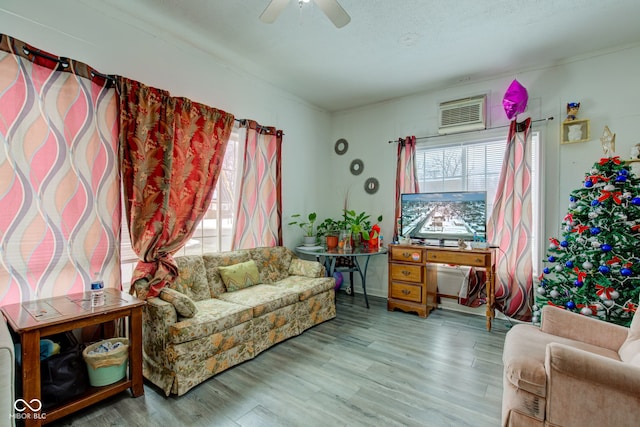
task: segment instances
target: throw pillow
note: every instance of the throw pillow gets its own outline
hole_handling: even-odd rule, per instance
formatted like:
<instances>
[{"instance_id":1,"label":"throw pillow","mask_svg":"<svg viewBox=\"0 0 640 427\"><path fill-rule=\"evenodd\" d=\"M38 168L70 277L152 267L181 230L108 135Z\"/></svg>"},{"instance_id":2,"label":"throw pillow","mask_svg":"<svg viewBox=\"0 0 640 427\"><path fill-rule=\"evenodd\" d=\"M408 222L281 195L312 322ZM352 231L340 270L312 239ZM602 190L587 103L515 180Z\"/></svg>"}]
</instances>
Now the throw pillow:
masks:
<instances>
[{"instance_id":1,"label":"throw pillow","mask_svg":"<svg viewBox=\"0 0 640 427\"><path fill-rule=\"evenodd\" d=\"M323 266L318 262L305 260L297 258L293 258L290 265L289 270L289 275L295 275L315 278L316 277L321 277L323 270Z\"/></svg>"},{"instance_id":2,"label":"throw pillow","mask_svg":"<svg viewBox=\"0 0 640 427\"><path fill-rule=\"evenodd\" d=\"M180 316L188 318L194 317L197 312L197 308L193 300L186 295L180 292L170 288L165 287L161 291L159 297L163 300L172 304Z\"/></svg>"},{"instance_id":3,"label":"throw pillow","mask_svg":"<svg viewBox=\"0 0 640 427\"><path fill-rule=\"evenodd\" d=\"M228 292L232 292L261 283L260 282L260 275L256 263L252 260L228 266L222 266L218 267L222 280Z\"/></svg>"}]
</instances>

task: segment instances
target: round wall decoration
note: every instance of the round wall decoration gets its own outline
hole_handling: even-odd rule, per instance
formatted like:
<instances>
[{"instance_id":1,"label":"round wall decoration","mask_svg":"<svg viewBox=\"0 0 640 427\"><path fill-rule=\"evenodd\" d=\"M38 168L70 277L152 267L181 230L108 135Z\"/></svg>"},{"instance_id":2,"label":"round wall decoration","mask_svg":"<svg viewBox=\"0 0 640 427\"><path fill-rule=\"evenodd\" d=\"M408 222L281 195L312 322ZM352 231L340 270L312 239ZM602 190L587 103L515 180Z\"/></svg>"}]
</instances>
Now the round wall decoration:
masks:
<instances>
[{"instance_id":1,"label":"round wall decoration","mask_svg":"<svg viewBox=\"0 0 640 427\"><path fill-rule=\"evenodd\" d=\"M337 140L334 147L335 151L338 155L342 155L346 153L349 145L346 139L342 138Z\"/></svg>"},{"instance_id":2,"label":"round wall decoration","mask_svg":"<svg viewBox=\"0 0 640 427\"><path fill-rule=\"evenodd\" d=\"M374 194L378 191L379 187L379 183L377 179L373 177L369 177L365 182L364 187L365 191L369 194Z\"/></svg>"},{"instance_id":3,"label":"round wall decoration","mask_svg":"<svg viewBox=\"0 0 640 427\"><path fill-rule=\"evenodd\" d=\"M351 173L354 175L359 175L363 172L364 168L364 165L362 160L358 159L354 159L351 163L350 168Z\"/></svg>"}]
</instances>

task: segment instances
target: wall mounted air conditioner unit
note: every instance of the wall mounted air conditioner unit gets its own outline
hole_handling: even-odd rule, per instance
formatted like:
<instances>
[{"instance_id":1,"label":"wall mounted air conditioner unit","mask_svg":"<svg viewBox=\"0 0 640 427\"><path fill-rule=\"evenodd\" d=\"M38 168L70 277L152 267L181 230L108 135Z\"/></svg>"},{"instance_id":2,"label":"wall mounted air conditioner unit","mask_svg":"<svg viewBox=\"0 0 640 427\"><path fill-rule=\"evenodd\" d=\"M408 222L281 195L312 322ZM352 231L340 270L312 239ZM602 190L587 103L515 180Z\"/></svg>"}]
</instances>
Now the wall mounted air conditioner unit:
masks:
<instances>
[{"instance_id":1,"label":"wall mounted air conditioner unit","mask_svg":"<svg viewBox=\"0 0 640 427\"><path fill-rule=\"evenodd\" d=\"M444 102L439 104L438 115L439 121L438 134L449 134L477 130L486 129L486 95Z\"/></svg>"}]
</instances>

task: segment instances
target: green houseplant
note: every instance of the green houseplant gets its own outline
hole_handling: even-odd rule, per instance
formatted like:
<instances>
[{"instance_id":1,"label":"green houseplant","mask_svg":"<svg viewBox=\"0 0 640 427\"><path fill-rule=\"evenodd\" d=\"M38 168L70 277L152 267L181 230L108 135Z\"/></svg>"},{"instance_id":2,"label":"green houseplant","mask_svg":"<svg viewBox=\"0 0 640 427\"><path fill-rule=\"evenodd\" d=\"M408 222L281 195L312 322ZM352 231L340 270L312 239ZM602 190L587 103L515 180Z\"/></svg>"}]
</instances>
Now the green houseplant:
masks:
<instances>
[{"instance_id":1,"label":"green houseplant","mask_svg":"<svg viewBox=\"0 0 640 427\"><path fill-rule=\"evenodd\" d=\"M340 230L344 228L342 221L338 221L331 218L325 218L317 227L317 235L319 238L324 237L326 238L326 244L328 250L334 249L338 244L338 239Z\"/></svg>"},{"instance_id":2,"label":"green houseplant","mask_svg":"<svg viewBox=\"0 0 640 427\"><path fill-rule=\"evenodd\" d=\"M365 212L358 213L354 210L345 209L343 215L345 225L350 231L354 239L360 240L369 240L370 237L371 223L369 219L370 215ZM377 219L378 223L382 221L382 214Z\"/></svg>"},{"instance_id":3,"label":"green houseplant","mask_svg":"<svg viewBox=\"0 0 640 427\"><path fill-rule=\"evenodd\" d=\"M303 230L304 234L304 246L311 246L315 244L316 238L314 231L314 225L318 215L314 212L308 214L305 222L301 214L295 214L290 217L293 219L288 225L297 225Z\"/></svg>"}]
</instances>

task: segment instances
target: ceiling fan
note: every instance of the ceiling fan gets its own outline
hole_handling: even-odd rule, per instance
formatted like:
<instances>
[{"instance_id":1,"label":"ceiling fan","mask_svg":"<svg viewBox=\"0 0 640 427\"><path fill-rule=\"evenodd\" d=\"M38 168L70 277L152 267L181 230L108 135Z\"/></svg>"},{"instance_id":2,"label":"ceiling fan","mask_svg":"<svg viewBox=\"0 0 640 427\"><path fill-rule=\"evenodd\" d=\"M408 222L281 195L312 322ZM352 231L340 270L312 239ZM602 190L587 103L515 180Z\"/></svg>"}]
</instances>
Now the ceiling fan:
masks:
<instances>
[{"instance_id":1,"label":"ceiling fan","mask_svg":"<svg viewBox=\"0 0 640 427\"><path fill-rule=\"evenodd\" d=\"M341 28L349 23L351 19L347 13L336 0L313 0L324 13L333 23L337 28ZM260 16L260 20L266 23L273 23L288 4L290 0L271 0L270 2ZM304 3L309 3L311 0L296 0L302 8Z\"/></svg>"}]
</instances>

